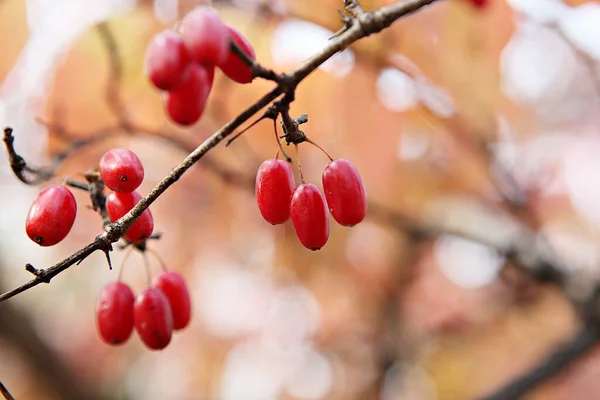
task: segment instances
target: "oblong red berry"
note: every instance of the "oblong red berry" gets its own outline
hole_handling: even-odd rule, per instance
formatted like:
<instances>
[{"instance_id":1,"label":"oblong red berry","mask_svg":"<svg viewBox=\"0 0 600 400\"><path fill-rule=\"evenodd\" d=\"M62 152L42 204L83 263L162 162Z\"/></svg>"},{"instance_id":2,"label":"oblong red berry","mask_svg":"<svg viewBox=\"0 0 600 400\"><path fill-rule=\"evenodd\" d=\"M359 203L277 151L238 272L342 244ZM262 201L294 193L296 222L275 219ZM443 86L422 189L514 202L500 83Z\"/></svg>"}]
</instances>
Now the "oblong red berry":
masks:
<instances>
[{"instance_id":1,"label":"oblong red berry","mask_svg":"<svg viewBox=\"0 0 600 400\"><path fill-rule=\"evenodd\" d=\"M230 79L243 84L250 83L253 79L251 68L245 63L232 51L228 49L227 55L224 61L218 66ZM247 39L237 30L228 25L226 26L229 38L250 58L254 60L256 58L254 49Z\"/></svg>"},{"instance_id":2,"label":"oblong red berry","mask_svg":"<svg viewBox=\"0 0 600 400\"><path fill-rule=\"evenodd\" d=\"M108 188L116 192L132 192L139 187L144 178L144 168L142 163L138 156L130 150L122 148L115 148L106 152L101 158L99 164L99 169L100 177Z\"/></svg>"},{"instance_id":3,"label":"oblong red berry","mask_svg":"<svg viewBox=\"0 0 600 400\"><path fill-rule=\"evenodd\" d=\"M127 193L111 192L106 199L106 208L109 219L114 222L125 215L141 200L141 196L136 192ZM125 238L131 242L138 242L148 238L152 234L153 228L153 217L150 210L146 209L124 234Z\"/></svg>"},{"instance_id":4,"label":"oblong red berry","mask_svg":"<svg viewBox=\"0 0 600 400\"><path fill-rule=\"evenodd\" d=\"M163 98L164 106L167 114L172 121L180 125L187 126L191 125L197 122L203 114L212 85L214 77L214 66L191 65L184 83L177 90L166 93Z\"/></svg>"},{"instance_id":5,"label":"oblong red berry","mask_svg":"<svg viewBox=\"0 0 600 400\"><path fill-rule=\"evenodd\" d=\"M318 250L324 246L328 240L330 228L329 219L329 214L325 198L316 185L310 183L299 185L295 190L291 199L290 214L293 225L298 238L305 247L311 250Z\"/></svg>"},{"instance_id":6,"label":"oblong red berry","mask_svg":"<svg viewBox=\"0 0 600 400\"><path fill-rule=\"evenodd\" d=\"M271 159L263 162L258 170L256 178L255 191L258 207L261 214L266 221L274 225L283 223L289 219L290 213L290 204L295 185L293 173L291 168L287 162L275 159Z\"/></svg>"},{"instance_id":7,"label":"oblong red berry","mask_svg":"<svg viewBox=\"0 0 600 400\"><path fill-rule=\"evenodd\" d=\"M352 163L344 159L339 159L329 163L324 170L322 176L323 188L329 209L335 220L340 224L344 226L352 226L358 224L364 219L367 209L367 204L366 191L361 177L359 173Z\"/></svg>"},{"instance_id":8,"label":"oblong red berry","mask_svg":"<svg viewBox=\"0 0 600 400\"><path fill-rule=\"evenodd\" d=\"M164 349L170 343L173 329L173 315L168 301L166 297L160 289L149 287L136 298L134 306L134 324L136 331L145 345L152 350Z\"/></svg>"},{"instance_id":9,"label":"oblong red berry","mask_svg":"<svg viewBox=\"0 0 600 400\"><path fill-rule=\"evenodd\" d=\"M191 317L191 303L188 288L182 276L175 272L168 272L158 275L153 282L153 286L161 290L168 300L172 311L173 319L173 327L176 331L184 328L189 324Z\"/></svg>"},{"instance_id":10,"label":"oblong red berry","mask_svg":"<svg viewBox=\"0 0 600 400\"><path fill-rule=\"evenodd\" d=\"M105 285L100 292L96 305L96 318L98 330L101 338L108 344L117 345L124 343L129 339L134 327L134 307L135 297L131 288L123 282L117 281Z\"/></svg>"},{"instance_id":11,"label":"oblong red berry","mask_svg":"<svg viewBox=\"0 0 600 400\"><path fill-rule=\"evenodd\" d=\"M75 198L71 191L64 185L53 185L47 187L40 192L32 204L26 219L25 227L28 237L40 246L51 246L56 244L63 240L69 233L74 223L77 212L77 206Z\"/></svg>"},{"instance_id":12,"label":"oblong red berry","mask_svg":"<svg viewBox=\"0 0 600 400\"><path fill-rule=\"evenodd\" d=\"M198 6L189 12L182 21L182 36L189 54L194 61L199 64L207 64L215 66L221 64L227 56L228 46L228 37L226 27L215 10L207 6Z\"/></svg>"},{"instance_id":13,"label":"oblong red berry","mask_svg":"<svg viewBox=\"0 0 600 400\"><path fill-rule=\"evenodd\" d=\"M170 91L175 89L182 84L186 75L188 69L191 64L191 60L189 56L182 37L176 32L169 30L165 30L155 35L148 46L145 58L145 72L149 79L158 89Z\"/></svg>"}]
</instances>

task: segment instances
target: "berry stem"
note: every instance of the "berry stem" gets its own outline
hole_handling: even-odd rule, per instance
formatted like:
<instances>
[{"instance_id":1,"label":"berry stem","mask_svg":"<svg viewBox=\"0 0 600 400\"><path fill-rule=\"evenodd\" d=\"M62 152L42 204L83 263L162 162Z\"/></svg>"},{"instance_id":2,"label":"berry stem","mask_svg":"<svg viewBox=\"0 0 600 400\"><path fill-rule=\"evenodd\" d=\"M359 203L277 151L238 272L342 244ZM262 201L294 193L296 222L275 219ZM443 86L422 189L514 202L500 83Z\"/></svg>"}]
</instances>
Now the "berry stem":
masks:
<instances>
[{"instance_id":1,"label":"berry stem","mask_svg":"<svg viewBox=\"0 0 600 400\"><path fill-rule=\"evenodd\" d=\"M146 248L146 251L156 258L163 272L167 273L168 271L166 264L160 255L155 251L149 248Z\"/></svg>"},{"instance_id":2,"label":"berry stem","mask_svg":"<svg viewBox=\"0 0 600 400\"><path fill-rule=\"evenodd\" d=\"M333 158L319 145L307 137L306 136L305 141L316 147L320 150L328 157L330 161L333 161Z\"/></svg>"},{"instance_id":3,"label":"berry stem","mask_svg":"<svg viewBox=\"0 0 600 400\"><path fill-rule=\"evenodd\" d=\"M282 146L281 145L285 138L283 138L279 141L279 145L276 151L276 153L274 158L277 159L279 158L280 150L282 150ZM288 155L284 153L285 158L286 157L286 161L289 162L291 162L292 161L290 157L287 156Z\"/></svg>"},{"instance_id":4,"label":"berry stem","mask_svg":"<svg viewBox=\"0 0 600 400\"><path fill-rule=\"evenodd\" d=\"M275 138L278 144L278 150L276 154L276 158L277 160L278 156L280 150L288 163L292 161L291 157L286 153L282 146L282 142L285 138L280 139L278 135L277 124L276 119L273 119L273 123Z\"/></svg>"},{"instance_id":5,"label":"berry stem","mask_svg":"<svg viewBox=\"0 0 600 400\"><path fill-rule=\"evenodd\" d=\"M89 185L78 181L73 180L67 177L64 177L62 183L64 185L74 188L89 192Z\"/></svg>"},{"instance_id":6,"label":"berry stem","mask_svg":"<svg viewBox=\"0 0 600 400\"><path fill-rule=\"evenodd\" d=\"M301 161L299 152L299 148L297 144L294 144L295 148L298 169L299 171L302 184L305 184L305 181L303 173Z\"/></svg>"},{"instance_id":7,"label":"berry stem","mask_svg":"<svg viewBox=\"0 0 600 400\"><path fill-rule=\"evenodd\" d=\"M123 272L125 265L125 264L132 252L133 248L134 247L130 247L127 251L122 261L119 269L118 278L118 279L116 280L121 281Z\"/></svg>"},{"instance_id":8,"label":"berry stem","mask_svg":"<svg viewBox=\"0 0 600 400\"><path fill-rule=\"evenodd\" d=\"M142 252L146 273L147 283L150 288L151 285L151 280L152 282L151 275L151 271L146 252L144 252L143 254Z\"/></svg>"}]
</instances>

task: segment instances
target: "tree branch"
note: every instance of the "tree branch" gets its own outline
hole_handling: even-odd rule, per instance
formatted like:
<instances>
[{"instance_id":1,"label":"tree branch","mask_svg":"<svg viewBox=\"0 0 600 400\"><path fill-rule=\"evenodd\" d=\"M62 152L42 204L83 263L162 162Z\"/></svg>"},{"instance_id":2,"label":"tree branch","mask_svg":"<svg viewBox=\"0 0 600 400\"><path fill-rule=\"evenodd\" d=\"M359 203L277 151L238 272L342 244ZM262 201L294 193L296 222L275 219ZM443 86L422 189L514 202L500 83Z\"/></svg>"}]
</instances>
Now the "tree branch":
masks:
<instances>
[{"instance_id":1,"label":"tree branch","mask_svg":"<svg viewBox=\"0 0 600 400\"><path fill-rule=\"evenodd\" d=\"M241 125L284 93L293 93L297 85L322 64L338 52L343 50L356 41L387 28L396 20L432 3L437 0L406 0L359 16L348 30L334 39L322 50L307 60L291 73L282 75L283 79L277 86L216 132L193 151L144 197L124 216L115 222L105 227L105 232L98 236L94 241L57 264L43 271L43 279L37 276L25 284L0 296L0 303L41 283L48 281L61 272L98 250L107 252L112 250L112 243L118 241L138 217L166 190L172 185L192 166L197 162L208 152L236 130Z\"/></svg>"},{"instance_id":2,"label":"tree branch","mask_svg":"<svg viewBox=\"0 0 600 400\"><path fill-rule=\"evenodd\" d=\"M5 400L15 400L15 399L8 390L2 382L0 380L0 392Z\"/></svg>"},{"instance_id":3,"label":"tree branch","mask_svg":"<svg viewBox=\"0 0 600 400\"><path fill-rule=\"evenodd\" d=\"M583 356L597 344L599 339L599 333L597 328L592 326L586 326L583 330L578 333L574 338L559 347L546 358L537 365L523 375L513 380L493 394L480 398L480 400L512 400L519 399L529 391L545 381L553 377L563 370L573 362Z\"/></svg>"}]
</instances>

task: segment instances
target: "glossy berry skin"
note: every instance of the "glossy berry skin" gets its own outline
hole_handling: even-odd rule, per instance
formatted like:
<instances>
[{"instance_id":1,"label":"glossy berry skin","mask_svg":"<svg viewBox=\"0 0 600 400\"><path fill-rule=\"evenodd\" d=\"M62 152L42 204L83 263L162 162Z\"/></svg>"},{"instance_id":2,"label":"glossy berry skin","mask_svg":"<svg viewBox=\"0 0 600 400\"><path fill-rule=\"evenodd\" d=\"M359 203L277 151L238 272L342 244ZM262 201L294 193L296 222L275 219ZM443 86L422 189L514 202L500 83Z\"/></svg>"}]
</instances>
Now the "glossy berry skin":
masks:
<instances>
[{"instance_id":1,"label":"glossy berry skin","mask_svg":"<svg viewBox=\"0 0 600 400\"><path fill-rule=\"evenodd\" d=\"M290 204L295 185L293 173L289 164L283 160L271 159L263 162L259 168L256 178L255 191L258 207L261 214L266 221L274 225L281 224L288 220L290 215Z\"/></svg>"},{"instance_id":2,"label":"glossy berry skin","mask_svg":"<svg viewBox=\"0 0 600 400\"><path fill-rule=\"evenodd\" d=\"M234 52L228 49L227 56L224 61L218 66L229 78L236 82L244 84L249 83L253 80L253 76L250 67L243 62ZM231 26L227 25L228 36L242 51L252 59L255 60L255 53L253 47L241 33Z\"/></svg>"},{"instance_id":3,"label":"glossy berry skin","mask_svg":"<svg viewBox=\"0 0 600 400\"><path fill-rule=\"evenodd\" d=\"M329 214L325 198L316 185L309 183L299 185L294 192L292 198L290 208L290 214L293 225L298 238L305 247L311 250L318 250L324 246L328 240L330 228L329 219Z\"/></svg>"},{"instance_id":4,"label":"glossy berry skin","mask_svg":"<svg viewBox=\"0 0 600 400\"><path fill-rule=\"evenodd\" d=\"M225 60L228 50L228 38L226 26L222 21L216 11L207 6L198 6L187 14L182 23L183 30L182 35L185 44L189 54L194 61L199 64L206 64L214 66L219 65Z\"/></svg>"},{"instance_id":5,"label":"glossy berry skin","mask_svg":"<svg viewBox=\"0 0 600 400\"><path fill-rule=\"evenodd\" d=\"M109 219L114 222L126 214L140 201L141 197L137 192L126 193L112 192L106 197L106 208ZM125 238L131 242L138 242L148 238L152 234L153 228L153 216L149 209L146 209L142 214L131 226L124 234Z\"/></svg>"},{"instance_id":6,"label":"glossy berry skin","mask_svg":"<svg viewBox=\"0 0 600 400\"><path fill-rule=\"evenodd\" d=\"M173 315L167 298L160 289L149 287L136 298L134 306L134 324L136 331L145 345L152 350L158 350L163 349L170 343L173 329Z\"/></svg>"},{"instance_id":7,"label":"glossy berry skin","mask_svg":"<svg viewBox=\"0 0 600 400\"><path fill-rule=\"evenodd\" d=\"M329 163L326 167L322 176L323 188L329 209L335 220L340 224L344 226L352 226L358 224L364 219L367 209L367 201L365 188L360 175L352 163L343 159L339 159Z\"/></svg>"},{"instance_id":8,"label":"glossy berry skin","mask_svg":"<svg viewBox=\"0 0 600 400\"><path fill-rule=\"evenodd\" d=\"M143 180L144 176L144 170L142 162L135 153L127 149L121 148L117 148L107 151L101 158L99 164L99 169L100 177L108 188L116 192L132 192L139 187Z\"/></svg>"},{"instance_id":9,"label":"glossy berry skin","mask_svg":"<svg viewBox=\"0 0 600 400\"><path fill-rule=\"evenodd\" d=\"M74 223L77 212L77 206L75 198L71 191L65 185L53 185L47 187L40 192L32 204L27 217L25 226L28 237L37 244L44 247L48 246L52 246L63 240L69 233Z\"/></svg>"},{"instance_id":10,"label":"glossy berry skin","mask_svg":"<svg viewBox=\"0 0 600 400\"><path fill-rule=\"evenodd\" d=\"M179 89L165 94L163 98L165 109L167 114L172 121L183 126L188 126L197 122L203 114L212 85L214 77L214 67L210 66L192 65L185 81Z\"/></svg>"},{"instance_id":11,"label":"glossy berry skin","mask_svg":"<svg viewBox=\"0 0 600 400\"><path fill-rule=\"evenodd\" d=\"M157 34L152 40L148 46L145 58L145 70L146 74L155 87L162 90L172 91L182 84L188 69L191 64L191 60L189 56L182 37L176 32L170 30L166 30Z\"/></svg>"},{"instance_id":12,"label":"glossy berry skin","mask_svg":"<svg viewBox=\"0 0 600 400\"><path fill-rule=\"evenodd\" d=\"M117 281L108 284L102 288L96 304L96 317L98 330L101 338L108 344L117 345L124 343L129 339L134 327L134 307L135 297L133 291L127 284Z\"/></svg>"},{"instance_id":13,"label":"glossy berry skin","mask_svg":"<svg viewBox=\"0 0 600 400\"><path fill-rule=\"evenodd\" d=\"M175 272L168 272L159 275L154 280L152 285L162 291L166 297L172 310L173 322L173 329L178 330L185 328L189 324L191 317L191 303L188 288L182 276Z\"/></svg>"}]
</instances>

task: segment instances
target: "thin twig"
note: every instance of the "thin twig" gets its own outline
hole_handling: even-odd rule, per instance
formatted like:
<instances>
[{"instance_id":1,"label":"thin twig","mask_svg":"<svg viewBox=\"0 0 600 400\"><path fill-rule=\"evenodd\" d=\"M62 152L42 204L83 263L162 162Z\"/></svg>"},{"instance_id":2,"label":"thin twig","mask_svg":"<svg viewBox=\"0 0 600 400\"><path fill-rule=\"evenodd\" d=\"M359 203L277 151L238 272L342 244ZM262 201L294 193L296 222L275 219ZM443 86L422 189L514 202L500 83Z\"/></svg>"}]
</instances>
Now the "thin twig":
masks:
<instances>
[{"instance_id":1,"label":"thin twig","mask_svg":"<svg viewBox=\"0 0 600 400\"><path fill-rule=\"evenodd\" d=\"M357 17L364 14L365 12L360 4L361 3L357 0L344 0L344 8L347 13L353 17Z\"/></svg>"},{"instance_id":2,"label":"thin twig","mask_svg":"<svg viewBox=\"0 0 600 400\"><path fill-rule=\"evenodd\" d=\"M27 164L23 157L16 152L14 145L13 129L9 127L5 127L4 130L3 140L6 148L11 168L16 177L24 183L30 185L36 185L53 178L56 171L59 167L64 157L56 157L50 166L35 168Z\"/></svg>"},{"instance_id":3,"label":"thin twig","mask_svg":"<svg viewBox=\"0 0 600 400\"><path fill-rule=\"evenodd\" d=\"M246 65L250 67L253 77L258 77L278 83L282 82L283 77L271 70L264 67L258 63L254 59L249 56L232 40L230 42L230 48L233 53L243 61Z\"/></svg>"}]
</instances>

